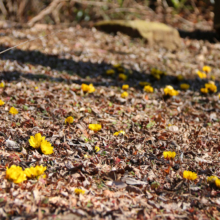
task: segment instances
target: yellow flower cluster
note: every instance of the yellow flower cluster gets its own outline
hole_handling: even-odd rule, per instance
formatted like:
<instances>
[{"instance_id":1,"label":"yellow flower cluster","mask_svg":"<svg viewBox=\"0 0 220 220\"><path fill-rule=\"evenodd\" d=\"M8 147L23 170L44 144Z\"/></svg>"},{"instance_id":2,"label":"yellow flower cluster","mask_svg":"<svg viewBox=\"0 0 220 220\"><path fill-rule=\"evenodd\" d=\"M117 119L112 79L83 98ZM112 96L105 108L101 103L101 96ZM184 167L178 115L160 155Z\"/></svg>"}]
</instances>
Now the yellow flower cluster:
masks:
<instances>
[{"instance_id":1,"label":"yellow flower cluster","mask_svg":"<svg viewBox=\"0 0 220 220\"><path fill-rule=\"evenodd\" d=\"M111 69L107 69L109 70L106 70L106 74L108 75L112 75L115 74L115 70Z\"/></svg>"},{"instance_id":2,"label":"yellow flower cluster","mask_svg":"<svg viewBox=\"0 0 220 220\"><path fill-rule=\"evenodd\" d=\"M212 184L215 183L216 187L220 188L220 179L216 176L211 176L207 178L207 182Z\"/></svg>"},{"instance_id":3,"label":"yellow flower cluster","mask_svg":"<svg viewBox=\"0 0 220 220\"><path fill-rule=\"evenodd\" d=\"M99 124L89 124L88 128L91 130L96 131L96 132L101 130L102 128L103 127Z\"/></svg>"},{"instance_id":4,"label":"yellow flower cluster","mask_svg":"<svg viewBox=\"0 0 220 220\"><path fill-rule=\"evenodd\" d=\"M65 123L72 124L74 120L75 119L71 116L70 116L65 119Z\"/></svg>"},{"instance_id":5,"label":"yellow flower cluster","mask_svg":"<svg viewBox=\"0 0 220 220\"><path fill-rule=\"evenodd\" d=\"M199 71L197 71L197 74L200 79L204 79L207 78L206 73Z\"/></svg>"},{"instance_id":6,"label":"yellow flower cluster","mask_svg":"<svg viewBox=\"0 0 220 220\"><path fill-rule=\"evenodd\" d=\"M203 93L207 94L208 92L213 93L217 92L217 85L216 87L215 82L211 81L208 81L210 82L205 84L205 88L201 88L200 90L202 94Z\"/></svg>"},{"instance_id":7,"label":"yellow flower cluster","mask_svg":"<svg viewBox=\"0 0 220 220\"><path fill-rule=\"evenodd\" d=\"M74 190L75 194L79 195L80 194L85 194L85 190L83 190L81 189L77 188Z\"/></svg>"},{"instance_id":8,"label":"yellow flower cluster","mask_svg":"<svg viewBox=\"0 0 220 220\"><path fill-rule=\"evenodd\" d=\"M195 172L187 171L185 170L183 173L183 178L190 180L194 180L197 179L197 174Z\"/></svg>"},{"instance_id":9,"label":"yellow flower cluster","mask_svg":"<svg viewBox=\"0 0 220 220\"><path fill-rule=\"evenodd\" d=\"M95 92L96 89L95 88L93 85L94 84L88 84L90 85L84 84L83 85L82 83L81 88L84 92L92 93Z\"/></svg>"},{"instance_id":10,"label":"yellow flower cluster","mask_svg":"<svg viewBox=\"0 0 220 220\"><path fill-rule=\"evenodd\" d=\"M0 106L4 105L6 103L4 101L0 100Z\"/></svg>"},{"instance_id":11,"label":"yellow flower cluster","mask_svg":"<svg viewBox=\"0 0 220 220\"><path fill-rule=\"evenodd\" d=\"M10 114L14 115L18 114L18 110L16 108L12 107L11 107L9 111Z\"/></svg>"},{"instance_id":12,"label":"yellow flower cluster","mask_svg":"<svg viewBox=\"0 0 220 220\"><path fill-rule=\"evenodd\" d=\"M43 165L34 167L26 168L23 172L23 170L20 166L12 165L9 169L7 166L6 173L6 177L7 179L12 181L17 184L27 180L27 176L29 178L39 178L39 176L41 176L47 168L42 166Z\"/></svg>"},{"instance_id":13,"label":"yellow flower cluster","mask_svg":"<svg viewBox=\"0 0 220 220\"><path fill-rule=\"evenodd\" d=\"M207 73L211 72L211 67L209 66L203 66L203 71Z\"/></svg>"},{"instance_id":14,"label":"yellow flower cluster","mask_svg":"<svg viewBox=\"0 0 220 220\"><path fill-rule=\"evenodd\" d=\"M44 136L42 137L40 133L36 133L38 134L35 134L35 137L33 136L30 137L29 142L30 146L32 146L32 147L37 149L40 148L43 154L47 154L45 155L52 154L53 152L53 146L51 146L51 143L46 140Z\"/></svg>"},{"instance_id":15,"label":"yellow flower cluster","mask_svg":"<svg viewBox=\"0 0 220 220\"><path fill-rule=\"evenodd\" d=\"M12 165L9 169L7 166L6 171L6 179L10 180L17 184L22 182L26 180L27 180L25 172L23 171L21 167L14 165Z\"/></svg>"},{"instance_id":16,"label":"yellow flower cluster","mask_svg":"<svg viewBox=\"0 0 220 220\"><path fill-rule=\"evenodd\" d=\"M169 85L165 87L164 90L164 95L167 96L175 96L179 94L179 91L175 90L172 86Z\"/></svg>"},{"instance_id":17,"label":"yellow flower cluster","mask_svg":"<svg viewBox=\"0 0 220 220\"><path fill-rule=\"evenodd\" d=\"M166 72L159 70L155 68L152 68L151 70L151 74L155 79L160 80L161 76L166 75Z\"/></svg>"},{"instance_id":18,"label":"yellow flower cluster","mask_svg":"<svg viewBox=\"0 0 220 220\"><path fill-rule=\"evenodd\" d=\"M117 136L120 134L123 134L124 136L125 132L123 130L119 130L121 131L116 132L112 135Z\"/></svg>"},{"instance_id":19,"label":"yellow flower cluster","mask_svg":"<svg viewBox=\"0 0 220 220\"><path fill-rule=\"evenodd\" d=\"M209 183L213 183L219 178L216 176L210 176L208 177L207 178L207 182Z\"/></svg>"},{"instance_id":20,"label":"yellow flower cluster","mask_svg":"<svg viewBox=\"0 0 220 220\"><path fill-rule=\"evenodd\" d=\"M164 151L163 154L164 158L167 159L171 159L175 158L176 154L176 152L166 151Z\"/></svg>"},{"instance_id":21,"label":"yellow flower cluster","mask_svg":"<svg viewBox=\"0 0 220 220\"><path fill-rule=\"evenodd\" d=\"M128 94L127 92L123 92L121 95L121 98L125 98L129 95Z\"/></svg>"},{"instance_id":22,"label":"yellow flower cluster","mask_svg":"<svg viewBox=\"0 0 220 220\"><path fill-rule=\"evenodd\" d=\"M124 90L128 90L129 89L129 85L126 84L122 86L123 91Z\"/></svg>"},{"instance_id":23,"label":"yellow flower cluster","mask_svg":"<svg viewBox=\"0 0 220 220\"><path fill-rule=\"evenodd\" d=\"M120 73L118 76L119 79L124 81L127 80L127 75L123 74L125 73Z\"/></svg>"},{"instance_id":24,"label":"yellow flower cluster","mask_svg":"<svg viewBox=\"0 0 220 220\"><path fill-rule=\"evenodd\" d=\"M187 84L184 83L180 85L180 88L183 90L187 90L191 87L189 86L191 85Z\"/></svg>"},{"instance_id":25,"label":"yellow flower cluster","mask_svg":"<svg viewBox=\"0 0 220 220\"><path fill-rule=\"evenodd\" d=\"M146 85L143 90L146 92L151 93L153 93L154 90L152 86L148 85Z\"/></svg>"}]
</instances>

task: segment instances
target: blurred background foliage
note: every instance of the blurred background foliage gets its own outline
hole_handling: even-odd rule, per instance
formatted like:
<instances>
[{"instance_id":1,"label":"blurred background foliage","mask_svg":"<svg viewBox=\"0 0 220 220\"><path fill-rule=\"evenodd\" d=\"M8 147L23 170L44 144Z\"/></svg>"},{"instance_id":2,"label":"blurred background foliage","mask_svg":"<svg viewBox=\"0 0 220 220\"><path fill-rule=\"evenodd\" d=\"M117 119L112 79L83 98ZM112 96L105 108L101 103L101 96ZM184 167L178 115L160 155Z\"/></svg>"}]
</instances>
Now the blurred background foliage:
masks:
<instances>
[{"instance_id":1,"label":"blurred background foliage","mask_svg":"<svg viewBox=\"0 0 220 220\"><path fill-rule=\"evenodd\" d=\"M101 20L124 19L145 19L154 12L155 14L161 13L178 14L181 16L188 16L187 19L192 14L202 14L206 20L213 20L213 16L214 0L101 0L103 1L95 0L0 0L0 19L23 23L32 23L38 22L50 24L69 23L85 23L89 24L96 21ZM39 18L31 22L36 15Z\"/></svg>"}]
</instances>

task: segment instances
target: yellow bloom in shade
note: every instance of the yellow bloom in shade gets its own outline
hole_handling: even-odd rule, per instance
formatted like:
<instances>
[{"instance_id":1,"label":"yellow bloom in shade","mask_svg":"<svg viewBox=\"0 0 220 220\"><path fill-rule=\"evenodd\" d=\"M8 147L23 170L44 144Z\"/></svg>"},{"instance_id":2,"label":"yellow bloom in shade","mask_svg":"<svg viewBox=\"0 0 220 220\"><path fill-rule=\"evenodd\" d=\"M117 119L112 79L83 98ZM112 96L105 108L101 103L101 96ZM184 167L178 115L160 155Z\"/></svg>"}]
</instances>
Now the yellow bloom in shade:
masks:
<instances>
[{"instance_id":1,"label":"yellow bloom in shade","mask_svg":"<svg viewBox=\"0 0 220 220\"><path fill-rule=\"evenodd\" d=\"M119 130L121 131L116 132L112 135L117 136L120 134L123 134L124 136L125 132L123 130Z\"/></svg>"},{"instance_id":2,"label":"yellow bloom in shade","mask_svg":"<svg viewBox=\"0 0 220 220\"><path fill-rule=\"evenodd\" d=\"M207 73L211 72L211 67L209 66L203 66L203 71Z\"/></svg>"},{"instance_id":3,"label":"yellow bloom in shade","mask_svg":"<svg viewBox=\"0 0 220 220\"><path fill-rule=\"evenodd\" d=\"M164 158L167 159L172 159L176 156L176 152L166 151L164 151L163 154Z\"/></svg>"},{"instance_id":4,"label":"yellow bloom in shade","mask_svg":"<svg viewBox=\"0 0 220 220\"><path fill-rule=\"evenodd\" d=\"M106 74L108 75L112 75L115 74L115 70L111 69L107 69L109 70L106 70Z\"/></svg>"},{"instance_id":5,"label":"yellow bloom in shade","mask_svg":"<svg viewBox=\"0 0 220 220\"><path fill-rule=\"evenodd\" d=\"M40 133L36 133L38 134L35 134L35 138L34 136L30 136L29 142L30 146L32 146L34 148L39 148L41 146L41 142L46 139L44 138L46 137L42 137Z\"/></svg>"},{"instance_id":6,"label":"yellow bloom in shade","mask_svg":"<svg viewBox=\"0 0 220 220\"><path fill-rule=\"evenodd\" d=\"M93 85L94 84L86 85L88 84L83 84L82 83L81 88L84 92L92 93L95 92L96 89L95 88Z\"/></svg>"},{"instance_id":7,"label":"yellow bloom in shade","mask_svg":"<svg viewBox=\"0 0 220 220\"><path fill-rule=\"evenodd\" d=\"M9 169L7 166L6 173L6 177L7 179L12 181L17 184L22 182L26 180L27 180L25 172L23 171L21 167L14 165L12 165Z\"/></svg>"},{"instance_id":8,"label":"yellow bloom in shade","mask_svg":"<svg viewBox=\"0 0 220 220\"><path fill-rule=\"evenodd\" d=\"M129 95L128 94L127 92L123 92L121 95L121 98L125 98Z\"/></svg>"},{"instance_id":9,"label":"yellow bloom in shade","mask_svg":"<svg viewBox=\"0 0 220 220\"><path fill-rule=\"evenodd\" d=\"M167 95L171 96L175 96L179 94L179 91L178 91L174 89L173 88L173 87L169 85L165 87L164 90L164 94Z\"/></svg>"},{"instance_id":10,"label":"yellow bloom in shade","mask_svg":"<svg viewBox=\"0 0 220 220\"><path fill-rule=\"evenodd\" d=\"M190 86L191 85L187 84L184 83L180 85L180 88L183 90L188 90Z\"/></svg>"},{"instance_id":11,"label":"yellow bloom in shade","mask_svg":"<svg viewBox=\"0 0 220 220\"><path fill-rule=\"evenodd\" d=\"M178 82L179 81L182 81L184 78L180 73L177 77Z\"/></svg>"},{"instance_id":12,"label":"yellow bloom in shade","mask_svg":"<svg viewBox=\"0 0 220 220\"><path fill-rule=\"evenodd\" d=\"M220 188L220 180L217 178L215 181L215 185L219 188Z\"/></svg>"},{"instance_id":13,"label":"yellow bloom in shade","mask_svg":"<svg viewBox=\"0 0 220 220\"><path fill-rule=\"evenodd\" d=\"M4 105L6 103L4 101L0 100L0 106Z\"/></svg>"},{"instance_id":14,"label":"yellow bloom in shade","mask_svg":"<svg viewBox=\"0 0 220 220\"><path fill-rule=\"evenodd\" d=\"M125 90L129 89L129 85L126 84L122 86L122 89Z\"/></svg>"},{"instance_id":15,"label":"yellow bloom in shade","mask_svg":"<svg viewBox=\"0 0 220 220\"><path fill-rule=\"evenodd\" d=\"M1 82L0 84L0 88L4 88L5 86L4 82Z\"/></svg>"},{"instance_id":16,"label":"yellow bloom in shade","mask_svg":"<svg viewBox=\"0 0 220 220\"><path fill-rule=\"evenodd\" d=\"M210 183L214 183L216 179L217 181L218 177L216 176L210 176L208 177L207 178L207 182Z\"/></svg>"},{"instance_id":17,"label":"yellow bloom in shade","mask_svg":"<svg viewBox=\"0 0 220 220\"><path fill-rule=\"evenodd\" d=\"M81 194L85 194L85 190L84 190L77 188L74 190L75 194L79 194L77 195Z\"/></svg>"},{"instance_id":18,"label":"yellow bloom in shade","mask_svg":"<svg viewBox=\"0 0 220 220\"><path fill-rule=\"evenodd\" d=\"M96 131L96 132L101 130L102 128L101 124L89 124L88 128L91 130Z\"/></svg>"},{"instance_id":19,"label":"yellow bloom in shade","mask_svg":"<svg viewBox=\"0 0 220 220\"><path fill-rule=\"evenodd\" d=\"M217 92L217 85L216 87L215 82L211 81L208 81L210 82L205 84L205 89L206 87L209 91L210 92L214 93Z\"/></svg>"},{"instance_id":20,"label":"yellow bloom in shade","mask_svg":"<svg viewBox=\"0 0 220 220\"><path fill-rule=\"evenodd\" d=\"M42 175L44 174L44 172L47 168L48 167L43 167L41 164L40 166L38 165L35 167L26 168L24 171L27 177L29 178L33 178L37 177L37 178Z\"/></svg>"},{"instance_id":21,"label":"yellow bloom in shade","mask_svg":"<svg viewBox=\"0 0 220 220\"><path fill-rule=\"evenodd\" d=\"M208 89L206 88L202 88L200 89L201 93L207 94L208 93Z\"/></svg>"},{"instance_id":22,"label":"yellow bloom in shade","mask_svg":"<svg viewBox=\"0 0 220 220\"><path fill-rule=\"evenodd\" d=\"M51 146L51 143L46 140L43 140L41 143L41 150L43 154L48 155L53 153L53 146Z\"/></svg>"},{"instance_id":23,"label":"yellow bloom in shade","mask_svg":"<svg viewBox=\"0 0 220 220\"><path fill-rule=\"evenodd\" d=\"M151 93L153 93L154 90L152 86L148 85L146 85L143 90L146 92Z\"/></svg>"},{"instance_id":24,"label":"yellow bloom in shade","mask_svg":"<svg viewBox=\"0 0 220 220\"><path fill-rule=\"evenodd\" d=\"M125 71L126 70L122 67L118 67L117 69L119 73L120 72L124 73Z\"/></svg>"},{"instance_id":25,"label":"yellow bloom in shade","mask_svg":"<svg viewBox=\"0 0 220 220\"><path fill-rule=\"evenodd\" d=\"M187 171L185 170L183 173L183 178L190 180L194 180L197 179L197 174L195 172Z\"/></svg>"},{"instance_id":26,"label":"yellow bloom in shade","mask_svg":"<svg viewBox=\"0 0 220 220\"><path fill-rule=\"evenodd\" d=\"M122 73L121 72L118 76L119 79L124 81L127 80L127 75L126 75Z\"/></svg>"},{"instance_id":27,"label":"yellow bloom in shade","mask_svg":"<svg viewBox=\"0 0 220 220\"><path fill-rule=\"evenodd\" d=\"M97 146L95 146L95 149L96 153L100 151L100 148Z\"/></svg>"},{"instance_id":28,"label":"yellow bloom in shade","mask_svg":"<svg viewBox=\"0 0 220 220\"><path fill-rule=\"evenodd\" d=\"M71 116L70 116L65 119L65 123L72 124L74 120L75 119Z\"/></svg>"},{"instance_id":29,"label":"yellow bloom in shade","mask_svg":"<svg viewBox=\"0 0 220 220\"><path fill-rule=\"evenodd\" d=\"M204 79L208 76L205 75L207 74L200 71L197 71L197 74L200 79Z\"/></svg>"},{"instance_id":30,"label":"yellow bloom in shade","mask_svg":"<svg viewBox=\"0 0 220 220\"><path fill-rule=\"evenodd\" d=\"M11 107L9 111L10 114L14 115L18 114L18 110L16 108L12 107Z\"/></svg>"},{"instance_id":31,"label":"yellow bloom in shade","mask_svg":"<svg viewBox=\"0 0 220 220\"><path fill-rule=\"evenodd\" d=\"M149 86L152 85L148 82L146 82L142 81L144 82L139 82L139 85L143 87L145 86Z\"/></svg>"}]
</instances>

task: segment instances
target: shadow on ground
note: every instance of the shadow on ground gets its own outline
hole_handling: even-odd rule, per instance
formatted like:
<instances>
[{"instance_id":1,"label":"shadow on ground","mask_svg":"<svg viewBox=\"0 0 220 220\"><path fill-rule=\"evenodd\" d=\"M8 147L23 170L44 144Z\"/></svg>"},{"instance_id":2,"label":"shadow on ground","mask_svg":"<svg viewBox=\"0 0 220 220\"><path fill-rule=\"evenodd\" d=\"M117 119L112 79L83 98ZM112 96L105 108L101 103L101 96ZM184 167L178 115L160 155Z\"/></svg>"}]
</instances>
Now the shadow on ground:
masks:
<instances>
[{"instance_id":1,"label":"shadow on ground","mask_svg":"<svg viewBox=\"0 0 220 220\"><path fill-rule=\"evenodd\" d=\"M57 82L64 82L68 84L75 83L80 85L83 83L92 83L96 86L120 86L126 83L133 87L141 89L143 88L139 84L140 81L146 81L151 83L154 88L163 88L167 85L172 85L176 89L180 89L180 83L175 76L163 76L159 81L154 78L150 73L139 72L135 70L131 70L125 69L124 73L128 76L128 80L124 81L120 81L118 78L119 73L116 69L114 76L106 76L106 70L114 68L112 66L104 62L100 63L84 62L81 61L77 62L71 59L64 59L54 55L49 55L42 53L39 51L25 51L18 49L14 49L1 55L1 59L6 60L17 61L20 66L24 64L40 65L44 67L49 67L54 70L58 71L58 76L53 76L41 73L37 74L29 73L24 73L16 71L8 71L0 72L0 79L8 82L13 81L20 81L24 78L37 81L41 80L45 80ZM208 80L201 80L196 78L193 80L189 80L181 81L181 83L189 83L192 90L200 90L200 88L204 86L204 84ZM63 73L73 76L75 76L75 79L67 79L67 77L63 77ZM8 48L1 45L0 52ZM217 81L217 87L219 84Z\"/></svg>"}]
</instances>

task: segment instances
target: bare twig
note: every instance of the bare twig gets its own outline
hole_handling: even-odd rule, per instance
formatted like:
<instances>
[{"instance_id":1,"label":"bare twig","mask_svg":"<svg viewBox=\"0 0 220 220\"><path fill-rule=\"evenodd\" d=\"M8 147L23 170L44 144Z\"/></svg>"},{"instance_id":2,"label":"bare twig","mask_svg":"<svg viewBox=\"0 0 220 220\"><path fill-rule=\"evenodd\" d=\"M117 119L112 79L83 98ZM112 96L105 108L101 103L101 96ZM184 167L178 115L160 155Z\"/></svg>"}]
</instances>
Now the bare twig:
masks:
<instances>
[{"instance_id":1,"label":"bare twig","mask_svg":"<svg viewBox=\"0 0 220 220\"><path fill-rule=\"evenodd\" d=\"M3 2L1 1L3 0L0 0L0 8L3 14L3 15L7 15L7 11Z\"/></svg>"}]
</instances>

